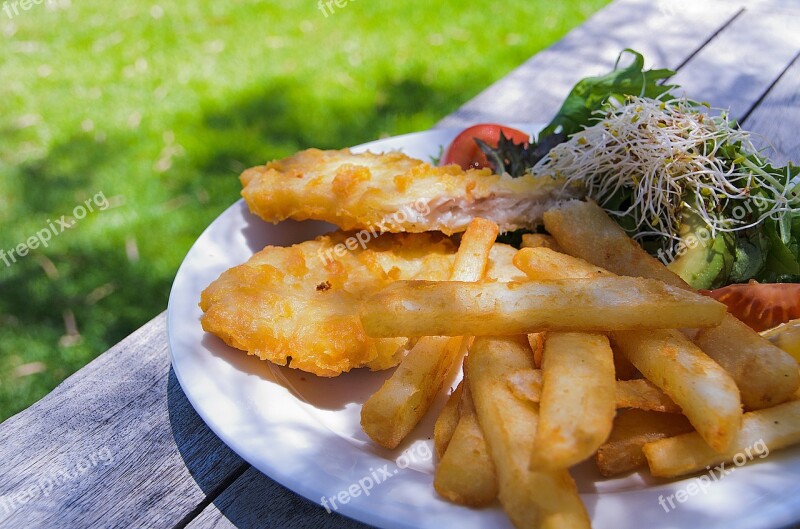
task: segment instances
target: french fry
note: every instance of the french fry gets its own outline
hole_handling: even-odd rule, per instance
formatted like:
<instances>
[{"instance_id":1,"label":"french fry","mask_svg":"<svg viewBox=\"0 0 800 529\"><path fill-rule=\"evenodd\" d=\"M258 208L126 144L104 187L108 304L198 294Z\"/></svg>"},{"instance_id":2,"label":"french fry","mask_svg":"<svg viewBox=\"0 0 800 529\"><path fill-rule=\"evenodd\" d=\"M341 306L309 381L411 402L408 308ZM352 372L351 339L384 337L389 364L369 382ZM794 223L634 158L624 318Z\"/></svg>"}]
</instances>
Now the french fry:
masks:
<instances>
[{"instance_id":1,"label":"french fry","mask_svg":"<svg viewBox=\"0 0 800 529\"><path fill-rule=\"evenodd\" d=\"M584 279L613 276L610 272L583 260L577 261L570 255L540 246L539 248L523 248L515 254L512 261L515 266L527 275L530 279L543 281L550 280L566 279L565 266L569 271L568 277Z\"/></svg>"},{"instance_id":2,"label":"french fry","mask_svg":"<svg viewBox=\"0 0 800 529\"><path fill-rule=\"evenodd\" d=\"M560 251L556 242L552 236L545 234L531 233L533 234L523 234L520 247L523 248L529 248L544 247L559 251Z\"/></svg>"},{"instance_id":3,"label":"french fry","mask_svg":"<svg viewBox=\"0 0 800 529\"><path fill-rule=\"evenodd\" d=\"M434 448L438 457L441 458L445 452L459 421L460 413L459 409L463 384L462 380L449 396L434 425Z\"/></svg>"},{"instance_id":4,"label":"french fry","mask_svg":"<svg viewBox=\"0 0 800 529\"><path fill-rule=\"evenodd\" d=\"M480 281L484 276L487 266L490 252L500 230L496 223L480 218L474 218L468 226L462 237L454 262L450 280L471 282Z\"/></svg>"},{"instance_id":5,"label":"french fry","mask_svg":"<svg viewBox=\"0 0 800 529\"><path fill-rule=\"evenodd\" d=\"M494 465L489 454L485 438L479 425L467 382L463 387L460 405L460 418L445 453L436 469L434 479L434 488L442 496L456 503L475 507L489 504L497 498L498 490L497 478Z\"/></svg>"},{"instance_id":6,"label":"french fry","mask_svg":"<svg viewBox=\"0 0 800 529\"><path fill-rule=\"evenodd\" d=\"M637 331L612 333L615 349L620 352L649 380L664 391L680 408L703 438L718 451L724 451L732 440L741 420L741 398L734 380L727 372L678 331L666 329L643 332ZM593 277L598 280L610 273L579 259L539 248L519 252L514 264L527 273L529 269L534 274L541 262L556 263L562 277L574 276L586 280ZM552 276L557 273L553 266L546 266Z\"/></svg>"},{"instance_id":7,"label":"french fry","mask_svg":"<svg viewBox=\"0 0 800 529\"><path fill-rule=\"evenodd\" d=\"M740 388L743 402L748 410L762 409L776 405L790 398L792 393L800 388L796 360L790 355L762 337L745 324L729 314L718 327L711 329L703 329L698 332L694 340L698 346L730 373Z\"/></svg>"},{"instance_id":8,"label":"french fry","mask_svg":"<svg viewBox=\"0 0 800 529\"><path fill-rule=\"evenodd\" d=\"M762 332L759 334L792 356L800 364L800 319L795 319Z\"/></svg>"},{"instance_id":9,"label":"french fry","mask_svg":"<svg viewBox=\"0 0 800 529\"><path fill-rule=\"evenodd\" d=\"M541 369L520 369L504 374L503 378L512 392L517 398L535 403L540 403L543 379L543 375Z\"/></svg>"},{"instance_id":10,"label":"french fry","mask_svg":"<svg viewBox=\"0 0 800 529\"><path fill-rule=\"evenodd\" d=\"M681 408L665 393L659 388L651 382L645 379L618 381L616 385L616 404L617 408L631 408L662 413L675 414L681 414Z\"/></svg>"},{"instance_id":11,"label":"french fry","mask_svg":"<svg viewBox=\"0 0 800 529\"><path fill-rule=\"evenodd\" d=\"M744 415L741 427L727 451L723 453L714 452L697 433L689 433L645 444L643 450L653 476L670 478L703 470L714 465L732 461L739 466L755 457L764 458L771 451L800 443L800 401L791 401L774 407L746 413ZM716 469L724 472L724 465Z\"/></svg>"},{"instance_id":12,"label":"french fry","mask_svg":"<svg viewBox=\"0 0 800 529\"><path fill-rule=\"evenodd\" d=\"M543 282L481 283L421 281L397 281L367 299L361 308L361 320L366 333L373 337L418 336L508 335L525 334L547 330L576 331L604 331L717 325L726 313L725 306L708 297L665 285L659 281L625 277L602 277L593 279L552 280Z\"/></svg>"},{"instance_id":13,"label":"french fry","mask_svg":"<svg viewBox=\"0 0 800 529\"><path fill-rule=\"evenodd\" d=\"M675 287L691 289L682 279L645 251L634 241L594 202L569 201L543 214L545 227L565 252L584 259L617 274L657 279ZM788 400L800 385L796 364L792 357L760 336L731 315L727 315L721 326L701 332L697 342L703 351L731 374L740 390L743 403L747 409L760 409Z\"/></svg>"},{"instance_id":14,"label":"french fry","mask_svg":"<svg viewBox=\"0 0 800 529\"><path fill-rule=\"evenodd\" d=\"M513 264L531 279L536 280L557 280L569 277L586 279L614 275L600 267L596 267L586 262L564 254L550 247L541 246L535 247L522 248L513 258ZM618 378L632 378L638 370L622 355L614 354L615 371ZM565 275L565 270L570 272Z\"/></svg>"},{"instance_id":15,"label":"french fry","mask_svg":"<svg viewBox=\"0 0 800 529\"><path fill-rule=\"evenodd\" d=\"M729 374L677 330L656 330L648 333L632 332L616 332L611 334L612 343L652 382L659 387L678 405L702 438L717 452L725 452L733 441L742 419L741 401L738 388Z\"/></svg>"},{"instance_id":16,"label":"french fry","mask_svg":"<svg viewBox=\"0 0 800 529\"><path fill-rule=\"evenodd\" d=\"M601 334L549 332L545 345L542 368L543 378L538 425L531 458L531 468L553 469L567 468L588 458L597 450L610 434L616 410L613 354L607 337Z\"/></svg>"},{"instance_id":17,"label":"french fry","mask_svg":"<svg viewBox=\"0 0 800 529\"><path fill-rule=\"evenodd\" d=\"M535 437L538 419L538 405L517 398L503 379L504 374L533 367L531 353L526 340L515 337L485 337L475 339L466 360L466 371L479 422L486 439L497 473L500 501L515 527L519 529L537 527L552 529L589 528L589 519L574 482L566 470L530 470L530 441Z\"/></svg>"},{"instance_id":18,"label":"french fry","mask_svg":"<svg viewBox=\"0 0 800 529\"><path fill-rule=\"evenodd\" d=\"M582 260L577 261L574 257L561 253L551 247L522 248L513 258L513 264L531 279L536 280L565 279L564 269L570 270L569 277L580 278L590 278L614 275L601 268ZM636 378L638 371L624 356L615 353L614 358L616 378L624 380Z\"/></svg>"},{"instance_id":19,"label":"french fry","mask_svg":"<svg viewBox=\"0 0 800 529\"><path fill-rule=\"evenodd\" d=\"M618 380L615 384L615 408L634 408L649 411L677 414L681 413L681 408L660 389L646 379L638 379L634 380ZM538 369L529 369L507 373L503 378L516 397L536 403L540 403L543 377L542 371Z\"/></svg>"},{"instance_id":20,"label":"french fry","mask_svg":"<svg viewBox=\"0 0 800 529\"><path fill-rule=\"evenodd\" d=\"M468 331L452 339L435 333L423 335L404 358L390 378L385 381L381 388L364 403L361 414L361 425L366 434L377 443L388 448L395 448L418 423L425 414L453 368L463 356L469 344ZM499 230L495 223L477 217L469 225L462 238L454 263L451 279L455 281L477 281L483 278L488 262L489 254Z\"/></svg>"},{"instance_id":21,"label":"french fry","mask_svg":"<svg viewBox=\"0 0 800 529\"><path fill-rule=\"evenodd\" d=\"M544 213L545 227L565 253L578 257L616 274L657 279L672 286L687 289L688 285L678 276L665 267L662 263L642 249L637 242L630 238L614 220L610 218L604 210L594 202L573 200L562 203Z\"/></svg>"},{"instance_id":22,"label":"french fry","mask_svg":"<svg viewBox=\"0 0 800 529\"><path fill-rule=\"evenodd\" d=\"M689 432L693 430L685 416L678 414L669 414L637 409L621 410L615 418L612 432L608 439L598 450L595 456L595 461L600 472L603 476L610 477L633 471L647 463L642 448L646 443Z\"/></svg>"}]
</instances>

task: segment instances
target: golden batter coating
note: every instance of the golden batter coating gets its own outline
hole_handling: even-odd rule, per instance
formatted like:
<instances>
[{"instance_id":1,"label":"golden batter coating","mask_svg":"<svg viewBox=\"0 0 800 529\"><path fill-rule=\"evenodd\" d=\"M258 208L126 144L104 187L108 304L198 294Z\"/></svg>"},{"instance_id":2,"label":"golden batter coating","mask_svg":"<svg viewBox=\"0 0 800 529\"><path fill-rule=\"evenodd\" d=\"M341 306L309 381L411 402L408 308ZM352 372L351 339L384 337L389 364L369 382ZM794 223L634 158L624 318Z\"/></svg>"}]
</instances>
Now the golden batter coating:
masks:
<instances>
[{"instance_id":1,"label":"golden batter coating","mask_svg":"<svg viewBox=\"0 0 800 529\"><path fill-rule=\"evenodd\" d=\"M372 237L339 231L289 247L267 246L245 263L226 271L202 293L200 306L205 313L202 318L203 328L219 337L231 346L275 363L330 377L362 366L375 370L391 368L402 358L408 341L404 338L374 339L366 336L361 326L359 315L360 301L393 281L403 279L448 280L458 244L441 233L385 234ZM487 276L505 281L525 278L511 263L515 250L504 244L494 244Z\"/></svg>"},{"instance_id":2,"label":"golden batter coating","mask_svg":"<svg viewBox=\"0 0 800 529\"><path fill-rule=\"evenodd\" d=\"M312 219L328 221L345 230L370 229L381 232L420 232L437 230L450 234L464 231L472 218L481 217L496 222L503 232L524 228L532 229L540 223L543 212L558 198L572 198L577 194L574 189L562 190L564 181L546 177L495 175L488 169L464 171L456 165L437 167L397 152L382 154L367 153L355 154L348 149L333 151L307 149L287 158L246 170L240 177L243 187L242 194L251 211L266 221L275 223L287 219L303 220Z\"/></svg>"}]
</instances>

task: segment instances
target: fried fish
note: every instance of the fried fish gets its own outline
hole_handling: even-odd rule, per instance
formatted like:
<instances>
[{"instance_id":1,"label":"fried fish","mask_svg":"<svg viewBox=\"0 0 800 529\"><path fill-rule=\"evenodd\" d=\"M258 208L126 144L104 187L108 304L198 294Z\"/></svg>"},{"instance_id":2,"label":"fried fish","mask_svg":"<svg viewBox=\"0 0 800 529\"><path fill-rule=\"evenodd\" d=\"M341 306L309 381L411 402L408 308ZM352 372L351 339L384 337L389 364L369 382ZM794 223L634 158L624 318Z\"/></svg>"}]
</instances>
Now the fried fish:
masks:
<instances>
[{"instance_id":1,"label":"fried fish","mask_svg":"<svg viewBox=\"0 0 800 529\"><path fill-rule=\"evenodd\" d=\"M266 247L245 263L226 271L201 294L202 328L219 337L229 345L278 364L329 377L360 367L376 370L392 367L400 361L408 344L405 338L374 339L365 335L359 317L359 302L396 279L448 280L457 250L457 242L441 233L421 233L383 234L358 242L356 234L338 231L289 247ZM525 279L511 262L516 249L499 243L493 247L487 277L505 281Z\"/></svg>"},{"instance_id":2,"label":"fried fish","mask_svg":"<svg viewBox=\"0 0 800 529\"><path fill-rule=\"evenodd\" d=\"M482 217L497 223L502 232L520 229L532 229L541 223L542 214L559 198L573 198L579 193L575 188L563 188L563 181L548 177L495 175L488 169L463 170L455 164L438 167L397 152L383 154L367 153L356 154L347 149L328 151L308 149L287 158L246 170L240 177L243 187L242 194L251 211L266 221L276 223L286 219L303 220L312 219L330 222L345 230L368 229L378 232L409 232L440 231L448 235L464 231L472 218Z\"/></svg>"}]
</instances>

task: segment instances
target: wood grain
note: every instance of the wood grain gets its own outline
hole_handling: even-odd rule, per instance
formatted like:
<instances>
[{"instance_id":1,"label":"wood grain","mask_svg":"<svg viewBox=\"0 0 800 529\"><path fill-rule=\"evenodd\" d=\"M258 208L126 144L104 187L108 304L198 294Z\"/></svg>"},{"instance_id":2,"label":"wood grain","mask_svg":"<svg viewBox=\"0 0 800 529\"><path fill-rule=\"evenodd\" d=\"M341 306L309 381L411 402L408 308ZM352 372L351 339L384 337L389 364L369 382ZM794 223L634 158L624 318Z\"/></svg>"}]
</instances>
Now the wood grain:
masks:
<instances>
[{"instance_id":1,"label":"wood grain","mask_svg":"<svg viewBox=\"0 0 800 529\"><path fill-rule=\"evenodd\" d=\"M740 119L745 117L769 89L800 50L800 17L790 12L778 10L766 10L761 7L747 9L721 30L717 36L688 61L670 81L681 85L688 97L709 103L713 107L730 109L731 118Z\"/></svg>"},{"instance_id":2,"label":"wood grain","mask_svg":"<svg viewBox=\"0 0 800 529\"><path fill-rule=\"evenodd\" d=\"M0 525L4 527L175 527L245 470L248 465L219 440L205 425L188 402L170 368L166 332L166 317L163 313L64 382L50 394L30 408L4 422L0 431Z\"/></svg>"},{"instance_id":3,"label":"wood grain","mask_svg":"<svg viewBox=\"0 0 800 529\"><path fill-rule=\"evenodd\" d=\"M208 507L187 525L187 529L221 529L226 528L253 529L267 527L281 528L290 527L301 527L305 529L364 529L370 526L346 518L334 512L329 513L318 504L313 503L289 491L251 467Z\"/></svg>"},{"instance_id":4,"label":"wood grain","mask_svg":"<svg viewBox=\"0 0 800 529\"><path fill-rule=\"evenodd\" d=\"M654 2L650 0L618 0L596 14L583 25L573 30L551 47L538 53L515 70L438 123L438 127L459 127L486 121L510 123L529 122L549 122L574 84L586 76L603 74L612 69L620 51L625 48L632 48L644 54L647 67L665 67L676 69L707 43L715 33L729 24L741 9L741 2L714 2L715 9L703 9L701 3L697 1L699 14L663 9L669 0Z\"/></svg>"},{"instance_id":5,"label":"wood grain","mask_svg":"<svg viewBox=\"0 0 800 529\"><path fill-rule=\"evenodd\" d=\"M790 161L800 165L800 135L797 130L800 126L800 56L795 56L793 62L783 73L769 92L759 103L743 123L744 128L754 133L753 140L759 147L768 149L767 153L776 164L783 165ZM800 15L794 22L800 25Z\"/></svg>"}]
</instances>

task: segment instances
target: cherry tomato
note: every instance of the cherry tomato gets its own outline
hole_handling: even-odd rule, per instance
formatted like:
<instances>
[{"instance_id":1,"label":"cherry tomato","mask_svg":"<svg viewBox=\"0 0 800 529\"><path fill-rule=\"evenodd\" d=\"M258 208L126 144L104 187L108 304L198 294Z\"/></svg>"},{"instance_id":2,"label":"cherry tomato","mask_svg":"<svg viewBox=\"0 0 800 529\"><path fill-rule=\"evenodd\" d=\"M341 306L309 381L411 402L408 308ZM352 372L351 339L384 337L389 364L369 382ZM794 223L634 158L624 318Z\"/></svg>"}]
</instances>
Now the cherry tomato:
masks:
<instances>
[{"instance_id":1,"label":"cherry tomato","mask_svg":"<svg viewBox=\"0 0 800 529\"><path fill-rule=\"evenodd\" d=\"M458 164L465 170L485 167L489 165L487 158L474 139L480 139L492 147L496 147L500 138L500 132L518 144L523 142L527 145L530 139L527 133L513 128L488 123L471 126L460 133L449 146L443 156L441 165Z\"/></svg>"},{"instance_id":2,"label":"cherry tomato","mask_svg":"<svg viewBox=\"0 0 800 529\"><path fill-rule=\"evenodd\" d=\"M800 317L800 283L785 283L763 284L752 281L747 284L736 284L709 291L705 290L701 292L714 298L728 306L729 312L755 330L760 332Z\"/></svg>"}]
</instances>

